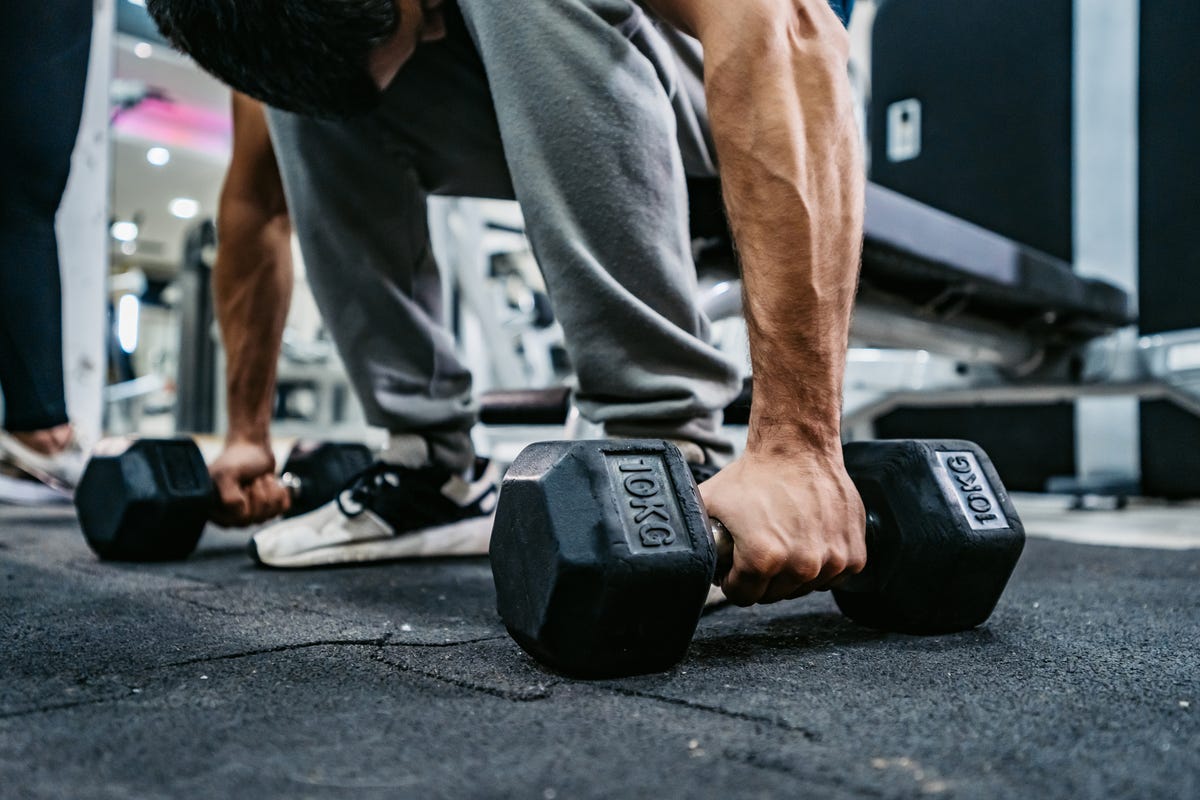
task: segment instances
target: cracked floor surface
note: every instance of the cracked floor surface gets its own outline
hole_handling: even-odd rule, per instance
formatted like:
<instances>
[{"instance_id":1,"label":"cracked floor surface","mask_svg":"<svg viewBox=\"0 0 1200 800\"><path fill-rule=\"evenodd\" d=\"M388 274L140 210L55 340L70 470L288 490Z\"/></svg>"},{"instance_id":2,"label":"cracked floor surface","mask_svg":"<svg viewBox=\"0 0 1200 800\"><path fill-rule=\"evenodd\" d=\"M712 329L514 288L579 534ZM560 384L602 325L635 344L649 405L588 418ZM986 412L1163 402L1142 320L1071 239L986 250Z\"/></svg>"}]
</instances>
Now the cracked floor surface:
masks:
<instances>
[{"instance_id":1,"label":"cracked floor surface","mask_svg":"<svg viewBox=\"0 0 1200 800\"><path fill-rule=\"evenodd\" d=\"M925 639L872 632L845 622L826 595L766 608L721 610L704 618L687 661L668 674L594 683L566 681L538 668L507 638L497 618L486 560L430 561L304 572L256 570L244 554L245 534L211 531L191 561L160 565L101 565L86 549L73 518L64 511L0 509L0 786L4 797L515 797L879 797L1198 797L1200 786L1200 551L1135 550L1031 540L1009 589L987 627L957 636Z\"/></svg>"}]
</instances>

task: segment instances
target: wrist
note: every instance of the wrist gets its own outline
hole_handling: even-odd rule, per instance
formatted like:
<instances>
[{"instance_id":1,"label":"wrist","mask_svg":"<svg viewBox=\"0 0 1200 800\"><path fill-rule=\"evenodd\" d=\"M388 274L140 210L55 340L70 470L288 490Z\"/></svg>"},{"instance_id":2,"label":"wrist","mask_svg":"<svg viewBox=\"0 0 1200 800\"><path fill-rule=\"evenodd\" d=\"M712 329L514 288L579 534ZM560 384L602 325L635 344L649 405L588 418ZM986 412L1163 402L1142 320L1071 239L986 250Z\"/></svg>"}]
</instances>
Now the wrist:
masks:
<instances>
[{"instance_id":1,"label":"wrist","mask_svg":"<svg viewBox=\"0 0 1200 800\"><path fill-rule=\"evenodd\" d=\"M841 455L842 378L840 370L829 369L802 375L783 375L765 370L756 373L753 381L752 404L749 422L747 450L775 450L804 453Z\"/></svg>"},{"instance_id":2,"label":"wrist","mask_svg":"<svg viewBox=\"0 0 1200 800\"><path fill-rule=\"evenodd\" d=\"M751 458L828 466L836 466L844 464L841 441L835 444L823 443L814 443L802 438L788 439L778 436L771 436L760 439L749 438L744 453Z\"/></svg>"},{"instance_id":3,"label":"wrist","mask_svg":"<svg viewBox=\"0 0 1200 800\"><path fill-rule=\"evenodd\" d=\"M226 436L226 447L237 446L249 446L270 449L270 435L268 426L252 425L232 425Z\"/></svg>"},{"instance_id":4,"label":"wrist","mask_svg":"<svg viewBox=\"0 0 1200 800\"><path fill-rule=\"evenodd\" d=\"M757 415L752 410L747 440L746 451L750 455L793 460L841 463L843 458L839 416L799 418L780 420Z\"/></svg>"}]
</instances>

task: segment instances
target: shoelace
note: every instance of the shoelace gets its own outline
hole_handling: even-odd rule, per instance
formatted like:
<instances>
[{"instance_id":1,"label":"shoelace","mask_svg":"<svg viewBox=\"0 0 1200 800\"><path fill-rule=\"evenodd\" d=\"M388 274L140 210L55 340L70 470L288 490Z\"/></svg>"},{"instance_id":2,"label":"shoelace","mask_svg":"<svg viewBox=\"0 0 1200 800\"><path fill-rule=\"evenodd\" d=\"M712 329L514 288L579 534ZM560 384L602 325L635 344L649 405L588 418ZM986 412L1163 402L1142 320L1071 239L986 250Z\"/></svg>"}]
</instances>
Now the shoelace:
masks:
<instances>
[{"instance_id":1,"label":"shoelace","mask_svg":"<svg viewBox=\"0 0 1200 800\"><path fill-rule=\"evenodd\" d=\"M401 484L401 478L404 468L385 462L380 461L375 463L349 481L336 498L339 510L348 518L354 518L361 515L381 490L398 488Z\"/></svg>"}]
</instances>

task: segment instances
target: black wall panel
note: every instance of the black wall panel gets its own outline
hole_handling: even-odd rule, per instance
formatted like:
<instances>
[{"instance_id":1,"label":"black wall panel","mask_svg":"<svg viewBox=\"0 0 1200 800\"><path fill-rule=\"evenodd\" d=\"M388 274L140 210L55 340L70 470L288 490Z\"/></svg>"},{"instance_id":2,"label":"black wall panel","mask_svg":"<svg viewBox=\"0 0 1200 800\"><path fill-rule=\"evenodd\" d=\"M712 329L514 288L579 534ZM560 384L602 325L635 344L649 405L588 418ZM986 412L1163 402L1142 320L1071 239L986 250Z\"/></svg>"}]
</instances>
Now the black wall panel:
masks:
<instances>
[{"instance_id":1,"label":"black wall panel","mask_svg":"<svg viewBox=\"0 0 1200 800\"><path fill-rule=\"evenodd\" d=\"M1200 420L1169 401L1143 402L1141 411L1142 457L1142 490L1148 496L1180 499L1200 497Z\"/></svg>"},{"instance_id":2,"label":"black wall panel","mask_svg":"<svg viewBox=\"0 0 1200 800\"><path fill-rule=\"evenodd\" d=\"M1072 260L1072 0L888 0L878 8L872 42L872 100L868 116L872 179L905 194L1068 261ZM887 109L893 102L910 98L921 101L922 154L913 160L888 162L886 147Z\"/></svg>"},{"instance_id":3,"label":"black wall panel","mask_svg":"<svg viewBox=\"0 0 1200 800\"><path fill-rule=\"evenodd\" d=\"M1072 0L888 0L877 10L872 49L872 96L868 119L871 147L871 178L878 183L1064 259L1072 260ZM992 456L1006 484L1012 489L1041 491L1048 477L1075 473L1074 405L1057 405L896 411L878 422L877 434L889 437L961 437L979 442ZM915 97L921 104L921 152L917 158L893 163L887 159L886 111L893 102Z\"/></svg>"},{"instance_id":4,"label":"black wall panel","mask_svg":"<svg viewBox=\"0 0 1200 800\"><path fill-rule=\"evenodd\" d=\"M1200 326L1200 49L1200 4L1165 0L1143 0L1141 6L1139 145L1140 149L1139 200L1139 293L1141 329L1145 334ZM1173 497L1200 496L1200 421L1171 404L1160 402L1142 404L1142 443L1143 489L1149 494Z\"/></svg>"},{"instance_id":5,"label":"black wall panel","mask_svg":"<svg viewBox=\"0 0 1200 800\"><path fill-rule=\"evenodd\" d=\"M1018 414L1014 409L987 407L961 407L899 410L883 417L876 423L876 435L880 438L965 438L979 443L992 459L1006 487L1015 491L1043 491L1048 478L1074 474L1076 468L1073 430L1074 404L1059 404L1022 408ZM1030 458L1035 452L1040 458Z\"/></svg>"}]
</instances>

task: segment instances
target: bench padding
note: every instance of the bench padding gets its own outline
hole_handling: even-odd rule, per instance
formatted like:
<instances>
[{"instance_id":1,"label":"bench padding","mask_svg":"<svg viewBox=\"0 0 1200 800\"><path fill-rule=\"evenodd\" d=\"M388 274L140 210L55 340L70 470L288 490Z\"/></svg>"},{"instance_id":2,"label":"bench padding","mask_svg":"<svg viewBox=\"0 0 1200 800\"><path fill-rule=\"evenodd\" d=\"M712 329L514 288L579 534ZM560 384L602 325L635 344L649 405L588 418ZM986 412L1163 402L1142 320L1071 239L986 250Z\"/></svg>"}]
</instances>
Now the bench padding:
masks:
<instances>
[{"instance_id":1,"label":"bench padding","mask_svg":"<svg viewBox=\"0 0 1200 800\"><path fill-rule=\"evenodd\" d=\"M960 315L982 318L1030 331L1040 329L1074 338L1097 336L1136 321L1131 297L1117 286L1075 274L1067 263L877 185L867 185L864 257L862 280L864 288L903 299L934 315Z\"/></svg>"},{"instance_id":2,"label":"bench padding","mask_svg":"<svg viewBox=\"0 0 1200 800\"><path fill-rule=\"evenodd\" d=\"M980 319L1033 334L1071 341L1100 336L1137 321L1134 303L1129 294L1113 284L1075 274L1070 264L876 184L867 184L862 293L877 293L913 307L915 313L923 317ZM705 250L716 269L732 270L732 250L722 211L719 185L716 180L692 179L690 183L693 235L708 242Z\"/></svg>"}]
</instances>

